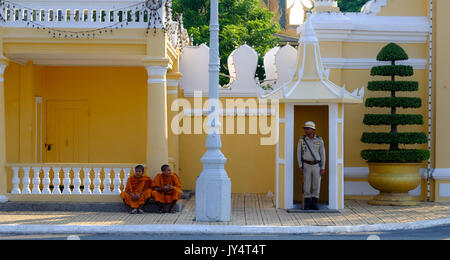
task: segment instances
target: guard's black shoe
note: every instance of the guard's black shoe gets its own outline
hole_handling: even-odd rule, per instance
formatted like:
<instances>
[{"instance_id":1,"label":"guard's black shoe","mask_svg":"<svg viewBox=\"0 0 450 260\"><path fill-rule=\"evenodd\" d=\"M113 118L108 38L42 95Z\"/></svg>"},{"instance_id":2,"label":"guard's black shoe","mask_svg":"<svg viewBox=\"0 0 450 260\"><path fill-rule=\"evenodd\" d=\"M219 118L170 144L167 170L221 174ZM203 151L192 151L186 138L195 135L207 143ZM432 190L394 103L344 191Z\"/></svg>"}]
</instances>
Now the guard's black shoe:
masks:
<instances>
[{"instance_id":1,"label":"guard's black shoe","mask_svg":"<svg viewBox=\"0 0 450 260\"><path fill-rule=\"evenodd\" d=\"M314 210L319 210L318 205L318 199L313 197L312 200L311 209Z\"/></svg>"},{"instance_id":2,"label":"guard's black shoe","mask_svg":"<svg viewBox=\"0 0 450 260\"><path fill-rule=\"evenodd\" d=\"M304 202L305 201L304 211L305 210L310 210L311 208L311 198L305 198Z\"/></svg>"}]
</instances>

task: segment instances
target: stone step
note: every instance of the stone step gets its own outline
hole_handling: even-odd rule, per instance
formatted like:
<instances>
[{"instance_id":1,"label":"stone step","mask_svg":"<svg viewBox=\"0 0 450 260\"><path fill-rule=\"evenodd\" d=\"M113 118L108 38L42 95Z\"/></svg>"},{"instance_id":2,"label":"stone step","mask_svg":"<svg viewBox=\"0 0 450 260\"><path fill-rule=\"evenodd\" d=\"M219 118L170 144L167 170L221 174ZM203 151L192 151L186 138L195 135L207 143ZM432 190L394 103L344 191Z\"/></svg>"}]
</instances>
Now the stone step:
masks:
<instances>
[{"instance_id":1,"label":"stone step","mask_svg":"<svg viewBox=\"0 0 450 260\"><path fill-rule=\"evenodd\" d=\"M109 202L105 203L93 202L38 202L20 201L22 202L12 202L0 203L0 211L7 212L11 212L15 211L22 212L28 211L43 212L130 212L131 210L128 206L121 202ZM189 200L194 195L194 191L190 190L183 190L180 200L177 203L175 207L176 212L180 212L183 210L185 201ZM143 208L144 212L149 213L158 213L159 209L156 203L151 198ZM168 204L164 211L168 211L169 207Z\"/></svg>"},{"instance_id":2,"label":"stone step","mask_svg":"<svg viewBox=\"0 0 450 260\"><path fill-rule=\"evenodd\" d=\"M105 203L73 202L8 202L4 203L0 203L0 211L7 212L17 211L20 212L28 211L39 212L130 212L131 210L128 206L123 203ZM149 213L158 213L159 209L156 203L151 199L146 204L143 208L144 212ZM182 199L176 204L175 208L176 212L181 212L184 207L184 201L186 201ZM166 212L168 209L169 205L167 205Z\"/></svg>"}]
</instances>

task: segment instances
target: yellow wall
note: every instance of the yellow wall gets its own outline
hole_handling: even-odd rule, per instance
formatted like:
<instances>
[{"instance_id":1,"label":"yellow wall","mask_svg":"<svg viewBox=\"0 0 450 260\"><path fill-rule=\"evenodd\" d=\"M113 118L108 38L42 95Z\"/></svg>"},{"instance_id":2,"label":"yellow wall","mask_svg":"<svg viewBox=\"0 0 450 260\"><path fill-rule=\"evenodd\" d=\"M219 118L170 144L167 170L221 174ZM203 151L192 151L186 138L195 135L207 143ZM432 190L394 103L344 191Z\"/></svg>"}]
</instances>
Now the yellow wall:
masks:
<instances>
[{"instance_id":1,"label":"yellow wall","mask_svg":"<svg viewBox=\"0 0 450 260\"><path fill-rule=\"evenodd\" d=\"M266 193L270 191L275 194L275 174L276 170L275 157L275 146L263 146L259 145L261 135L228 135L224 134L222 137L222 152L228 160L225 167L232 184L232 193L239 193L247 192L260 193ZM205 145L206 139L206 135L180 135L180 176L182 180L184 188L194 190L196 179L202 171L202 166L200 159L206 151Z\"/></svg>"},{"instance_id":2,"label":"yellow wall","mask_svg":"<svg viewBox=\"0 0 450 260\"><path fill-rule=\"evenodd\" d=\"M248 134L249 117L245 117L247 129L247 134L226 134L226 130L222 136L222 152L228 160L224 166L232 183L232 193L250 192L259 193L275 192L276 158L276 145L266 146L260 145L260 138L268 136L259 134ZM205 145L206 141L206 134L183 134L179 136L179 154L180 158L179 167L179 173L185 189L190 189L194 190L196 179L202 171L202 165L200 159L206 151ZM191 125L194 126L194 120L205 120L205 117L186 117L187 120L191 120ZM226 129L227 125L225 120L222 121L222 129ZM237 128L237 117L234 121L235 130ZM227 99L221 99L224 105ZM190 99L193 105L192 99Z\"/></svg>"},{"instance_id":3,"label":"yellow wall","mask_svg":"<svg viewBox=\"0 0 450 260\"><path fill-rule=\"evenodd\" d=\"M146 85L147 74L144 68L112 68L90 67L42 67L29 65L25 66L12 63L7 70L6 75L7 138L8 162L34 162L34 96L39 95L43 97L44 103L44 143L45 141L45 102L50 100L73 101L88 101L90 106L89 125L89 162L107 163L145 163L146 120Z\"/></svg>"},{"instance_id":4,"label":"yellow wall","mask_svg":"<svg viewBox=\"0 0 450 260\"><path fill-rule=\"evenodd\" d=\"M381 16L428 16L429 10L429 0L389 0L387 6L383 7L381 11L378 15ZM441 1L443 0L436 0Z\"/></svg>"},{"instance_id":5,"label":"yellow wall","mask_svg":"<svg viewBox=\"0 0 450 260\"><path fill-rule=\"evenodd\" d=\"M144 68L110 68L88 67L44 67L43 72L43 89L44 105L47 100L87 100L90 106L89 135L89 162L145 163L146 148L145 144L147 127L146 114L147 98L146 100L147 74Z\"/></svg>"}]
</instances>

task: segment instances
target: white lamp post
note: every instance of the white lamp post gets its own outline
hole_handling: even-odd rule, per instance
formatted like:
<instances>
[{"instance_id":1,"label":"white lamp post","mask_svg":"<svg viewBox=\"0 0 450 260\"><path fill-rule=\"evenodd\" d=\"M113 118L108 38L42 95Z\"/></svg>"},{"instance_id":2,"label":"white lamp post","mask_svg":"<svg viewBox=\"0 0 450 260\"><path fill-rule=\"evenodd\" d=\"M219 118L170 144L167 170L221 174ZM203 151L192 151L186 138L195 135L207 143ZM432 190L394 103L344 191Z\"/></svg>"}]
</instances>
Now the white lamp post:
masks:
<instances>
[{"instance_id":1,"label":"white lamp post","mask_svg":"<svg viewBox=\"0 0 450 260\"><path fill-rule=\"evenodd\" d=\"M231 215L231 182L224 168L227 159L219 149L222 147L220 133L219 131L220 127L219 114L220 110L219 105L219 74L220 70L219 45L218 0L211 0L210 39L210 53L209 76L209 106L210 110L208 116L208 133L206 143L207 151L202 158L203 170L197 180L196 185L196 221L230 221Z\"/></svg>"}]
</instances>

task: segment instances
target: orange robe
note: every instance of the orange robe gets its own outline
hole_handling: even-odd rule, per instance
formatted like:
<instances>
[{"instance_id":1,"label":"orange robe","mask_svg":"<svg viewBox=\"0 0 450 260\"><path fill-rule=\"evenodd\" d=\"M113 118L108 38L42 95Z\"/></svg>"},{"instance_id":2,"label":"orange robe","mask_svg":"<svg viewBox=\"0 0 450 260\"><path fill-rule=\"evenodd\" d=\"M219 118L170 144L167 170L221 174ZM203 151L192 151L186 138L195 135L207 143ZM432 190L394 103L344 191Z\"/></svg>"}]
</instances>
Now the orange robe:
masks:
<instances>
[{"instance_id":1,"label":"orange robe","mask_svg":"<svg viewBox=\"0 0 450 260\"><path fill-rule=\"evenodd\" d=\"M169 191L160 191L152 190L152 196L155 201L165 204L170 204L175 202L179 200L181 196L182 192L181 182L177 174L171 172L171 175L166 177L164 174L158 174L155 179L152 183L152 189L158 187L162 188L165 185L170 185L174 187L174 189Z\"/></svg>"},{"instance_id":2,"label":"orange robe","mask_svg":"<svg viewBox=\"0 0 450 260\"><path fill-rule=\"evenodd\" d=\"M151 188L152 181L150 177L144 175L144 176L138 178L133 175L128 179L126 189L120 195L123 200L126 204L132 208L139 208L144 205L151 196L152 191ZM127 193L130 192L135 194L139 193L141 194L139 200L135 201L132 200L131 195Z\"/></svg>"}]
</instances>

